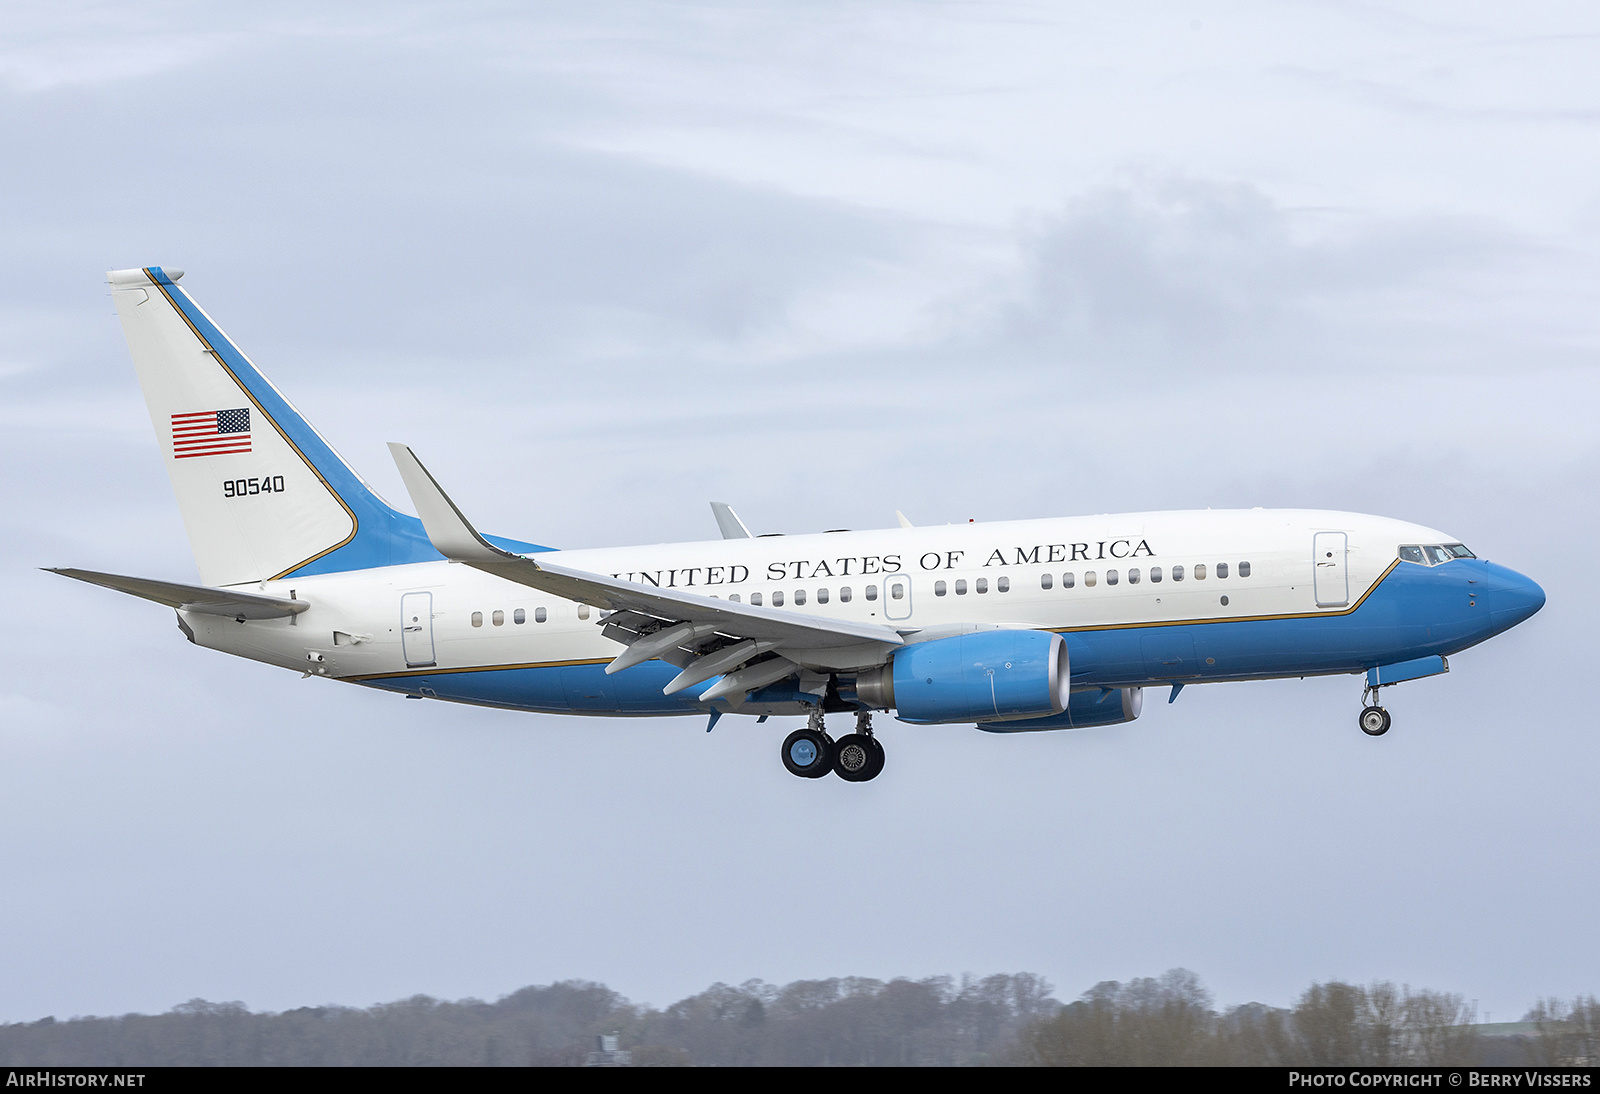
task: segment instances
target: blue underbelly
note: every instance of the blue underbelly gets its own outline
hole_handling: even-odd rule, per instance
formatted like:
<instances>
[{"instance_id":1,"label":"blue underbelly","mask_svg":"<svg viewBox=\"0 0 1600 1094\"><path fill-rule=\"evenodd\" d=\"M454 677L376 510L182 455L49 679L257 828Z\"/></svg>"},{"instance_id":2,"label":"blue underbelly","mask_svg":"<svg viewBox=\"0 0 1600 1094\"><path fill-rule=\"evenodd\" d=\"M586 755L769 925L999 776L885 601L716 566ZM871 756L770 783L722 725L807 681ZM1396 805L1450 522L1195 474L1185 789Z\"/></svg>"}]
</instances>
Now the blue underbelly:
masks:
<instances>
[{"instance_id":1,"label":"blue underbelly","mask_svg":"<svg viewBox=\"0 0 1600 1094\"><path fill-rule=\"evenodd\" d=\"M1310 617L1167 625L1066 632L1074 684L1124 686L1180 680L1193 681L1349 673L1419 657L1457 652L1496 633L1483 596L1474 603L1466 579L1473 571L1460 562L1446 581L1439 572L1400 565L1353 612Z\"/></svg>"},{"instance_id":2,"label":"blue underbelly","mask_svg":"<svg viewBox=\"0 0 1600 1094\"><path fill-rule=\"evenodd\" d=\"M551 713L584 712L639 716L684 714L702 711L696 698L710 683L700 684L668 697L661 690L680 670L660 661L650 661L607 677L604 663L542 666L442 672L363 681L369 686L415 695L521 710Z\"/></svg>"}]
</instances>

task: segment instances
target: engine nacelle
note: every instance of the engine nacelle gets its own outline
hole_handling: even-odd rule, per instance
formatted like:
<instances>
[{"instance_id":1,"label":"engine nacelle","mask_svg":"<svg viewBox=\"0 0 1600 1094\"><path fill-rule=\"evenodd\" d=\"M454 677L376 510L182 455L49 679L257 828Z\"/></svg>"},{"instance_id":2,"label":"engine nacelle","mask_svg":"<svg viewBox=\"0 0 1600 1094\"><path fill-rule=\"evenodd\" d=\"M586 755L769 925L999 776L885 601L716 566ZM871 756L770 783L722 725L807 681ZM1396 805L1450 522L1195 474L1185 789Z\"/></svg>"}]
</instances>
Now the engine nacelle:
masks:
<instances>
[{"instance_id":1,"label":"engine nacelle","mask_svg":"<svg viewBox=\"0 0 1600 1094\"><path fill-rule=\"evenodd\" d=\"M983 722L977 727L988 732L1002 733L1087 728L1127 723L1139 717L1142 709L1142 688L1093 688L1073 693L1064 712L1049 717Z\"/></svg>"},{"instance_id":2,"label":"engine nacelle","mask_svg":"<svg viewBox=\"0 0 1600 1094\"><path fill-rule=\"evenodd\" d=\"M1028 630L991 630L909 645L897 651L891 663L870 673L864 673L855 681L854 696L867 705L895 709L899 720L921 724L957 723L1021 716L1047 717L1065 712L1070 696L1069 660L1065 643L1058 633Z\"/></svg>"}]
</instances>

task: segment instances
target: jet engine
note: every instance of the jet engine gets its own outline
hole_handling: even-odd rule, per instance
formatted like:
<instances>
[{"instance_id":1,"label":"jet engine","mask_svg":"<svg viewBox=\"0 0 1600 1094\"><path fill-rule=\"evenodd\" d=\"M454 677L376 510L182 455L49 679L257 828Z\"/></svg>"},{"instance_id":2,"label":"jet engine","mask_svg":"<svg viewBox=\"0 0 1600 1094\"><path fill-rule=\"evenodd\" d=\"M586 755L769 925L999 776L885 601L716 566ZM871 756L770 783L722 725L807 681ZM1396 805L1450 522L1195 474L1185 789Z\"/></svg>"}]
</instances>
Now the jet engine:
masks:
<instances>
[{"instance_id":1,"label":"jet engine","mask_svg":"<svg viewBox=\"0 0 1600 1094\"><path fill-rule=\"evenodd\" d=\"M1126 723L1138 718L1142 709L1142 688L1097 688L1073 692L1064 712L1049 717L982 722L977 727L987 732L1002 733L1088 728Z\"/></svg>"},{"instance_id":2,"label":"jet engine","mask_svg":"<svg viewBox=\"0 0 1600 1094\"><path fill-rule=\"evenodd\" d=\"M888 665L858 675L853 682L841 679L840 696L874 707L896 710L899 720L920 724L958 723L1021 717L1048 717L1066 712L1070 697L1069 659L1065 643L1059 634L1032 630L993 630L912 644L900 649Z\"/></svg>"}]
</instances>

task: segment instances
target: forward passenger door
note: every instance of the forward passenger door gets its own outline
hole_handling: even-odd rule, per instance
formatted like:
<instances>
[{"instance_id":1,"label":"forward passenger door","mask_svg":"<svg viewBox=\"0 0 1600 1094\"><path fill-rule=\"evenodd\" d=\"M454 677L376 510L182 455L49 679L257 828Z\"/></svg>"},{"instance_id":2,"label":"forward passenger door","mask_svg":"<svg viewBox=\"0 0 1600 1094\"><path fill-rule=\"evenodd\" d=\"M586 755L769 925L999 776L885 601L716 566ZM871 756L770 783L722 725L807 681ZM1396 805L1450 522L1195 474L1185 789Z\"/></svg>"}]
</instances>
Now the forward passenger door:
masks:
<instances>
[{"instance_id":1,"label":"forward passenger door","mask_svg":"<svg viewBox=\"0 0 1600 1094\"><path fill-rule=\"evenodd\" d=\"M1342 532L1321 532L1314 535L1314 547L1313 570L1315 601L1318 607L1340 607L1348 604L1347 535Z\"/></svg>"}]
</instances>

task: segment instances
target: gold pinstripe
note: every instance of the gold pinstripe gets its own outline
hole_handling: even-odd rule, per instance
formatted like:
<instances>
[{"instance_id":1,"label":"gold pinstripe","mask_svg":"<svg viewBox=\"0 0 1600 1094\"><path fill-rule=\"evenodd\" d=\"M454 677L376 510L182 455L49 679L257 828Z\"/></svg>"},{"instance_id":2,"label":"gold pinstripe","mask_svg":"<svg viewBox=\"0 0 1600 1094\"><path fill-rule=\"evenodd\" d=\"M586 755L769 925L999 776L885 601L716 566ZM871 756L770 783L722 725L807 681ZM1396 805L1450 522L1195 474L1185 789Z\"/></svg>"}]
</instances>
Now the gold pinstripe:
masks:
<instances>
[{"instance_id":1,"label":"gold pinstripe","mask_svg":"<svg viewBox=\"0 0 1600 1094\"><path fill-rule=\"evenodd\" d=\"M613 658L581 659L540 662L499 664L441 669L422 669L336 677L341 681L358 682L373 680L511 670L608 664Z\"/></svg>"},{"instance_id":2,"label":"gold pinstripe","mask_svg":"<svg viewBox=\"0 0 1600 1094\"><path fill-rule=\"evenodd\" d=\"M1399 564L1397 558L1356 602L1347 608L1336 611L1324 611L1216 618L1204 618L1145 622L1098 624L1070 627L1048 628L1057 633L1151 628L1162 627L1312 618L1323 618L1349 615L1358 609Z\"/></svg>"}]
</instances>

